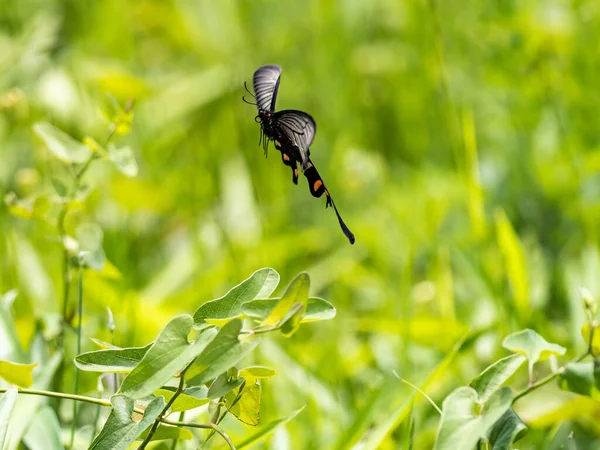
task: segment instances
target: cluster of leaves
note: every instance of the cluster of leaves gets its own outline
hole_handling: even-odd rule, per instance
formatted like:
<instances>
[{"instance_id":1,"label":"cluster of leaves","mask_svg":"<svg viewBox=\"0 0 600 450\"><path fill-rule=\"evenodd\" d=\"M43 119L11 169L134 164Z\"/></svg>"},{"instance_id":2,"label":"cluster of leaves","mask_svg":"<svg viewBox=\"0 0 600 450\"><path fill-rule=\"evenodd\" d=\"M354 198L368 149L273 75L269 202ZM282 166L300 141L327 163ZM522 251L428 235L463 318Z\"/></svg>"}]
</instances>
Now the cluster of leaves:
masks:
<instances>
[{"instance_id":1,"label":"cluster of leaves","mask_svg":"<svg viewBox=\"0 0 600 450\"><path fill-rule=\"evenodd\" d=\"M503 346L514 354L497 361L487 368L467 386L459 387L445 398L441 412L442 417L435 445L435 450L472 449L485 443L493 450L510 450L514 442L522 438L527 432L527 427L522 421L512 406L516 401L538 388L556 379L562 389L596 399L600 399L600 326L594 319L597 309L596 303L588 293L582 295L588 320L582 327L583 338L588 342L588 349L585 354L561 367L557 367L556 358L565 354L567 349L557 344L548 342L535 331L528 329L511 334L504 339ZM502 385L515 374L526 360L528 364L529 383L526 389L513 396L512 388ZM536 380L534 372L534 364L551 359L552 372L541 380ZM594 361L588 362L581 361L589 355Z\"/></svg>"},{"instance_id":2,"label":"cluster of leaves","mask_svg":"<svg viewBox=\"0 0 600 450\"><path fill-rule=\"evenodd\" d=\"M76 366L83 371L118 374L123 379L118 390L110 399L112 410L103 427L90 445L94 450L125 449L137 439L144 440L139 448L144 448L151 440L178 439L192 439L192 434L183 427L206 428L212 431L220 434L234 447L227 436L218 426L228 413L247 425L258 426L260 418L261 390L260 380L277 375L274 370L266 367L252 366L239 369L235 366L260 344L260 334L279 331L285 336L291 336L302 323L335 318L335 308L323 299L309 297L310 279L307 273L300 273L290 284L280 298L269 298L279 283L280 276L274 269L264 268L257 271L222 297L205 303L198 308L193 316L186 314L175 317L161 331L151 344L137 348L121 348L96 340L101 349L80 354L75 359ZM0 376L10 383L24 387L31 387L33 366L0 361ZM8 389L0 400L0 417L4 426L0 430L0 448L17 398L17 389ZM211 418L208 424L185 423L168 420L171 413L193 410L204 406ZM234 448L244 448L268 436L276 426L286 422L297 414L299 410L285 418L269 423ZM252 324L251 328L244 328L243 319ZM136 413L142 415L141 419L135 417Z\"/></svg>"}]
</instances>

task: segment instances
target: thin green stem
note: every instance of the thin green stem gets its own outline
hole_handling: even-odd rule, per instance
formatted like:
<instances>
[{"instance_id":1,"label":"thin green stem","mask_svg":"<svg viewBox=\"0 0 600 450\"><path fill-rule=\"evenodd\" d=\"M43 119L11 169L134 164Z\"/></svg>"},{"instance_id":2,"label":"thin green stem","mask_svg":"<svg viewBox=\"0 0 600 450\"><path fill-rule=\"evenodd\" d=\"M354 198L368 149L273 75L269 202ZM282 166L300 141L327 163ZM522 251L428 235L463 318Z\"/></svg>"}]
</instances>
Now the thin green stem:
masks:
<instances>
[{"instance_id":1,"label":"thin green stem","mask_svg":"<svg viewBox=\"0 0 600 450\"><path fill-rule=\"evenodd\" d=\"M554 372L548 375L537 382L530 383L528 387L514 397L512 401L513 406L516 401L550 382L556 378L564 372L565 365ZM590 354L589 351L571 361L574 362L579 362L586 358Z\"/></svg>"},{"instance_id":2,"label":"thin green stem","mask_svg":"<svg viewBox=\"0 0 600 450\"><path fill-rule=\"evenodd\" d=\"M112 407L110 401L103 399L78 395L68 394L56 392L24 388L18 388L17 390L19 394L36 395L62 399L79 401L103 406ZM216 424L200 424L183 422L170 420L162 417L159 421L165 424L180 427L204 429L209 429L213 430L221 436L229 446L231 450L236 450L234 444L225 432ZM134 408L134 412L144 415L144 411L138 408ZM9 388L0 388L0 393L5 393Z\"/></svg>"},{"instance_id":3,"label":"thin green stem","mask_svg":"<svg viewBox=\"0 0 600 450\"><path fill-rule=\"evenodd\" d=\"M163 418L177 398L183 392L185 384L185 374L191 366L195 360L193 360L181 371L180 376L179 384L176 391L171 398L167 403L153 424L145 439L138 448L138 450L142 450L146 448L151 439L156 432Z\"/></svg>"},{"instance_id":4,"label":"thin green stem","mask_svg":"<svg viewBox=\"0 0 600 450\"><path fill-rule=\"evenodd\" d=\"M176 449L178 442L178 438L174 438L173 441L171 448L171 450L176 450ZM185 411L181 411L179 417L178 421L183 423L185 415Z\"/></svg>"},{"instance_id":5,"label":"thin green stem","mask_svg":"<svg viewBox=\"0 0 600 450\"><path fill-rule=\"evenodd\" d=\"M80 268L78 287L78 317L77 340L77 356L81 353L82 315L83 309L83 277L84 269ZM71 427L70 448L73 448L74 439L77 420L77 402L73 402L73 415ZM77 366L75 370L74 389L74 394L77 395L79 382L79 369Z\"/></svg>"}]
</instances>

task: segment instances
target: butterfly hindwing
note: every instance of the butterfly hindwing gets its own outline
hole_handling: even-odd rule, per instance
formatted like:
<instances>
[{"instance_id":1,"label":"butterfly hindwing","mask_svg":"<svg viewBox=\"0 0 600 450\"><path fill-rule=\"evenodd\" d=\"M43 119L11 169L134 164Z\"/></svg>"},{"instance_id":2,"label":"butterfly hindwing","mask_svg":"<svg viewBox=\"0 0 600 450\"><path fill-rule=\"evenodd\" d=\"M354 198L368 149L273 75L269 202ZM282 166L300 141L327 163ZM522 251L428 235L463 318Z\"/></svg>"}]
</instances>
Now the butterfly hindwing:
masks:
<instances>
[{"instance_id":1,"label":"butterfly hindwing","mask_svg":"<svg viewBox=\"0 0 600 450\"><path fill-rule=\"evenodd\" d=\"M313 118L309 114L296 110L283 110L273 114L273 120L277 127L280 133L282 138L289 142L289 144L297 150L299 154L298 162L300 162L303 171L307 169L310 152L309 148L313 141L316 133L316 124Z\"/></svg>"},{"instance_id":2,"label":"butterfly hindwing","mask_svg":"<svg viewBox=\"0 0 600 450\"><path fill-rule=\"evenodd\" d=\"M291 167L292 171L292 180L294 184L298 185L298 177L299 173L294 152L287 146L283 146L279 140L275 140L275 147L281 152L282 156L282 161L284 165Z\"/></svg>"}]
</instances>

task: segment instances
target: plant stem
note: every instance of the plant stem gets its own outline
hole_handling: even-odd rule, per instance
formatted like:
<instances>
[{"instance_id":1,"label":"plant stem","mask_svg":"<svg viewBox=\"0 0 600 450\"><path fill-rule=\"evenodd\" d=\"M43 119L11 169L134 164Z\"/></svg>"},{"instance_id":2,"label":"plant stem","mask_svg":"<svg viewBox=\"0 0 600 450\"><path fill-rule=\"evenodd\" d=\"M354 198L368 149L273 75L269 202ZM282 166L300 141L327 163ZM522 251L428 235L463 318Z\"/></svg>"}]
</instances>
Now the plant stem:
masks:
<instances>
[{"instance_id":1,"label":"plant stem","mask_svg":"<svg viewBox=\"0 0 600 450\"><path fill-rule=\"evenodd\" d=\"M78 356L81 352L82 317L83 303L83 277L84 269L80 268L78 287L78 317L77 340L77 354ZM73 447L77 418L77 402L73 402L73 415L71 427L70 448L74 448ZM79 376L79 368L76 366L74 385L74 393L76 396L78 392Z\"/></svg>"},{"instance_id":2,"label":"plant stem","mask_svg":"<svg viewBox=\"0 0 600 450\"><path fill-rule=\"evenodd\" d=\"M112 406L108 400L91 397L48 391L34 389L18 388L17 390L19 394L35 395L63 399L79 401L103 406L110 407ZM233 443L226 433L216 424L200 424L174 421L164 418L160 418L160 422L169 425L180 427L204 429L209 429L213 430L221 436L229 446L231 450L235 450L235 447ZM143 415L144 411L138 408L134 408L135 412ZM5 393L9 388L0 388L0 393Z\"/></svg>"},{"instance_id":3,"label":"plant stem","mask_svg":"<svg viewBox=\"0 0 600 450\"><path fill-rule=\"evenodd\" d=\"M548 375L537 382L530 383L528 387L514 397L511 404L514 405L515 402L526 395L541 387L550 382L556 378L564 372L565 365L554 372ZM588 351L579 357L573 360L572 362L579 362L590 354L588 349Z\"/></svg>"},{"instance_id":4,"label":"plant stem","mask_svg":"<svg viewBox=\"0 0 600 450\"><path fill-rule=\"evenodd\" d=\"M176 437L173 441L171 448L171 450L176 450L176 448L178 443L178 439ZM186 411L181 411L179 417L178 421L181 422L184 420L185 412Z\"/></svg>"},{"instance_id":5,"label":"plant stem","mask_svg":"<svg viewBox=\"0 0 600 450\"><path fill-rule=\"evenodd\" d=\"M169 401L165 406L153 424L145 439L138 448L138 450L143 450L151 440L164 416L180 394L182 393L184 389L185 381L184 377L186 372L191 366L195 360L194 358L182 371L181 370L179 384L175 392Z\"/></svg>"}]
</instances>

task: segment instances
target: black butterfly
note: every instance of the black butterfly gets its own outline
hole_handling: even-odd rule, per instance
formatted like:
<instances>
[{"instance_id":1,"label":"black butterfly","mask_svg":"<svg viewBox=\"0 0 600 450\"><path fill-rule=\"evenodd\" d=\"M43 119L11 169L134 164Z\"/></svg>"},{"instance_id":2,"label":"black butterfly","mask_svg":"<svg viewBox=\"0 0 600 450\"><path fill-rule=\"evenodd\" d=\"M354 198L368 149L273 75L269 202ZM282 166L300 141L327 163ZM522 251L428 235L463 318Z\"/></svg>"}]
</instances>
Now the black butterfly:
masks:
<instances>
[{"instance_id":1,"label":"black butterfly","mask_svg":"<svg viewBox=\"0 0 600 450\"><path fill-rule=\"evenodd\" d=\"M309 114L296 110L284 110L275 112L275 106L282 69L277 65L267 65L259 68L254 74L253 79L254 95L250 92L245 83L246 91L255 98L256 103L245 102L258 106L258 114L255 119L261 126L261 132L259 144L263 146L266 156L269 142L273 141L275 146L281 153L283 163L292 168L292 180L296 185L298 181L298 170L297 163L300 163L302 171L308 181L309 188L312 195L317 198L325 194L327 198L326 207L333 206L341 228L351 244L355 242L354 234L350 231L342 219L322 179L310 158L310 148L316 133L316 124L314 120Z\"/></svg>"}]
</instances>

